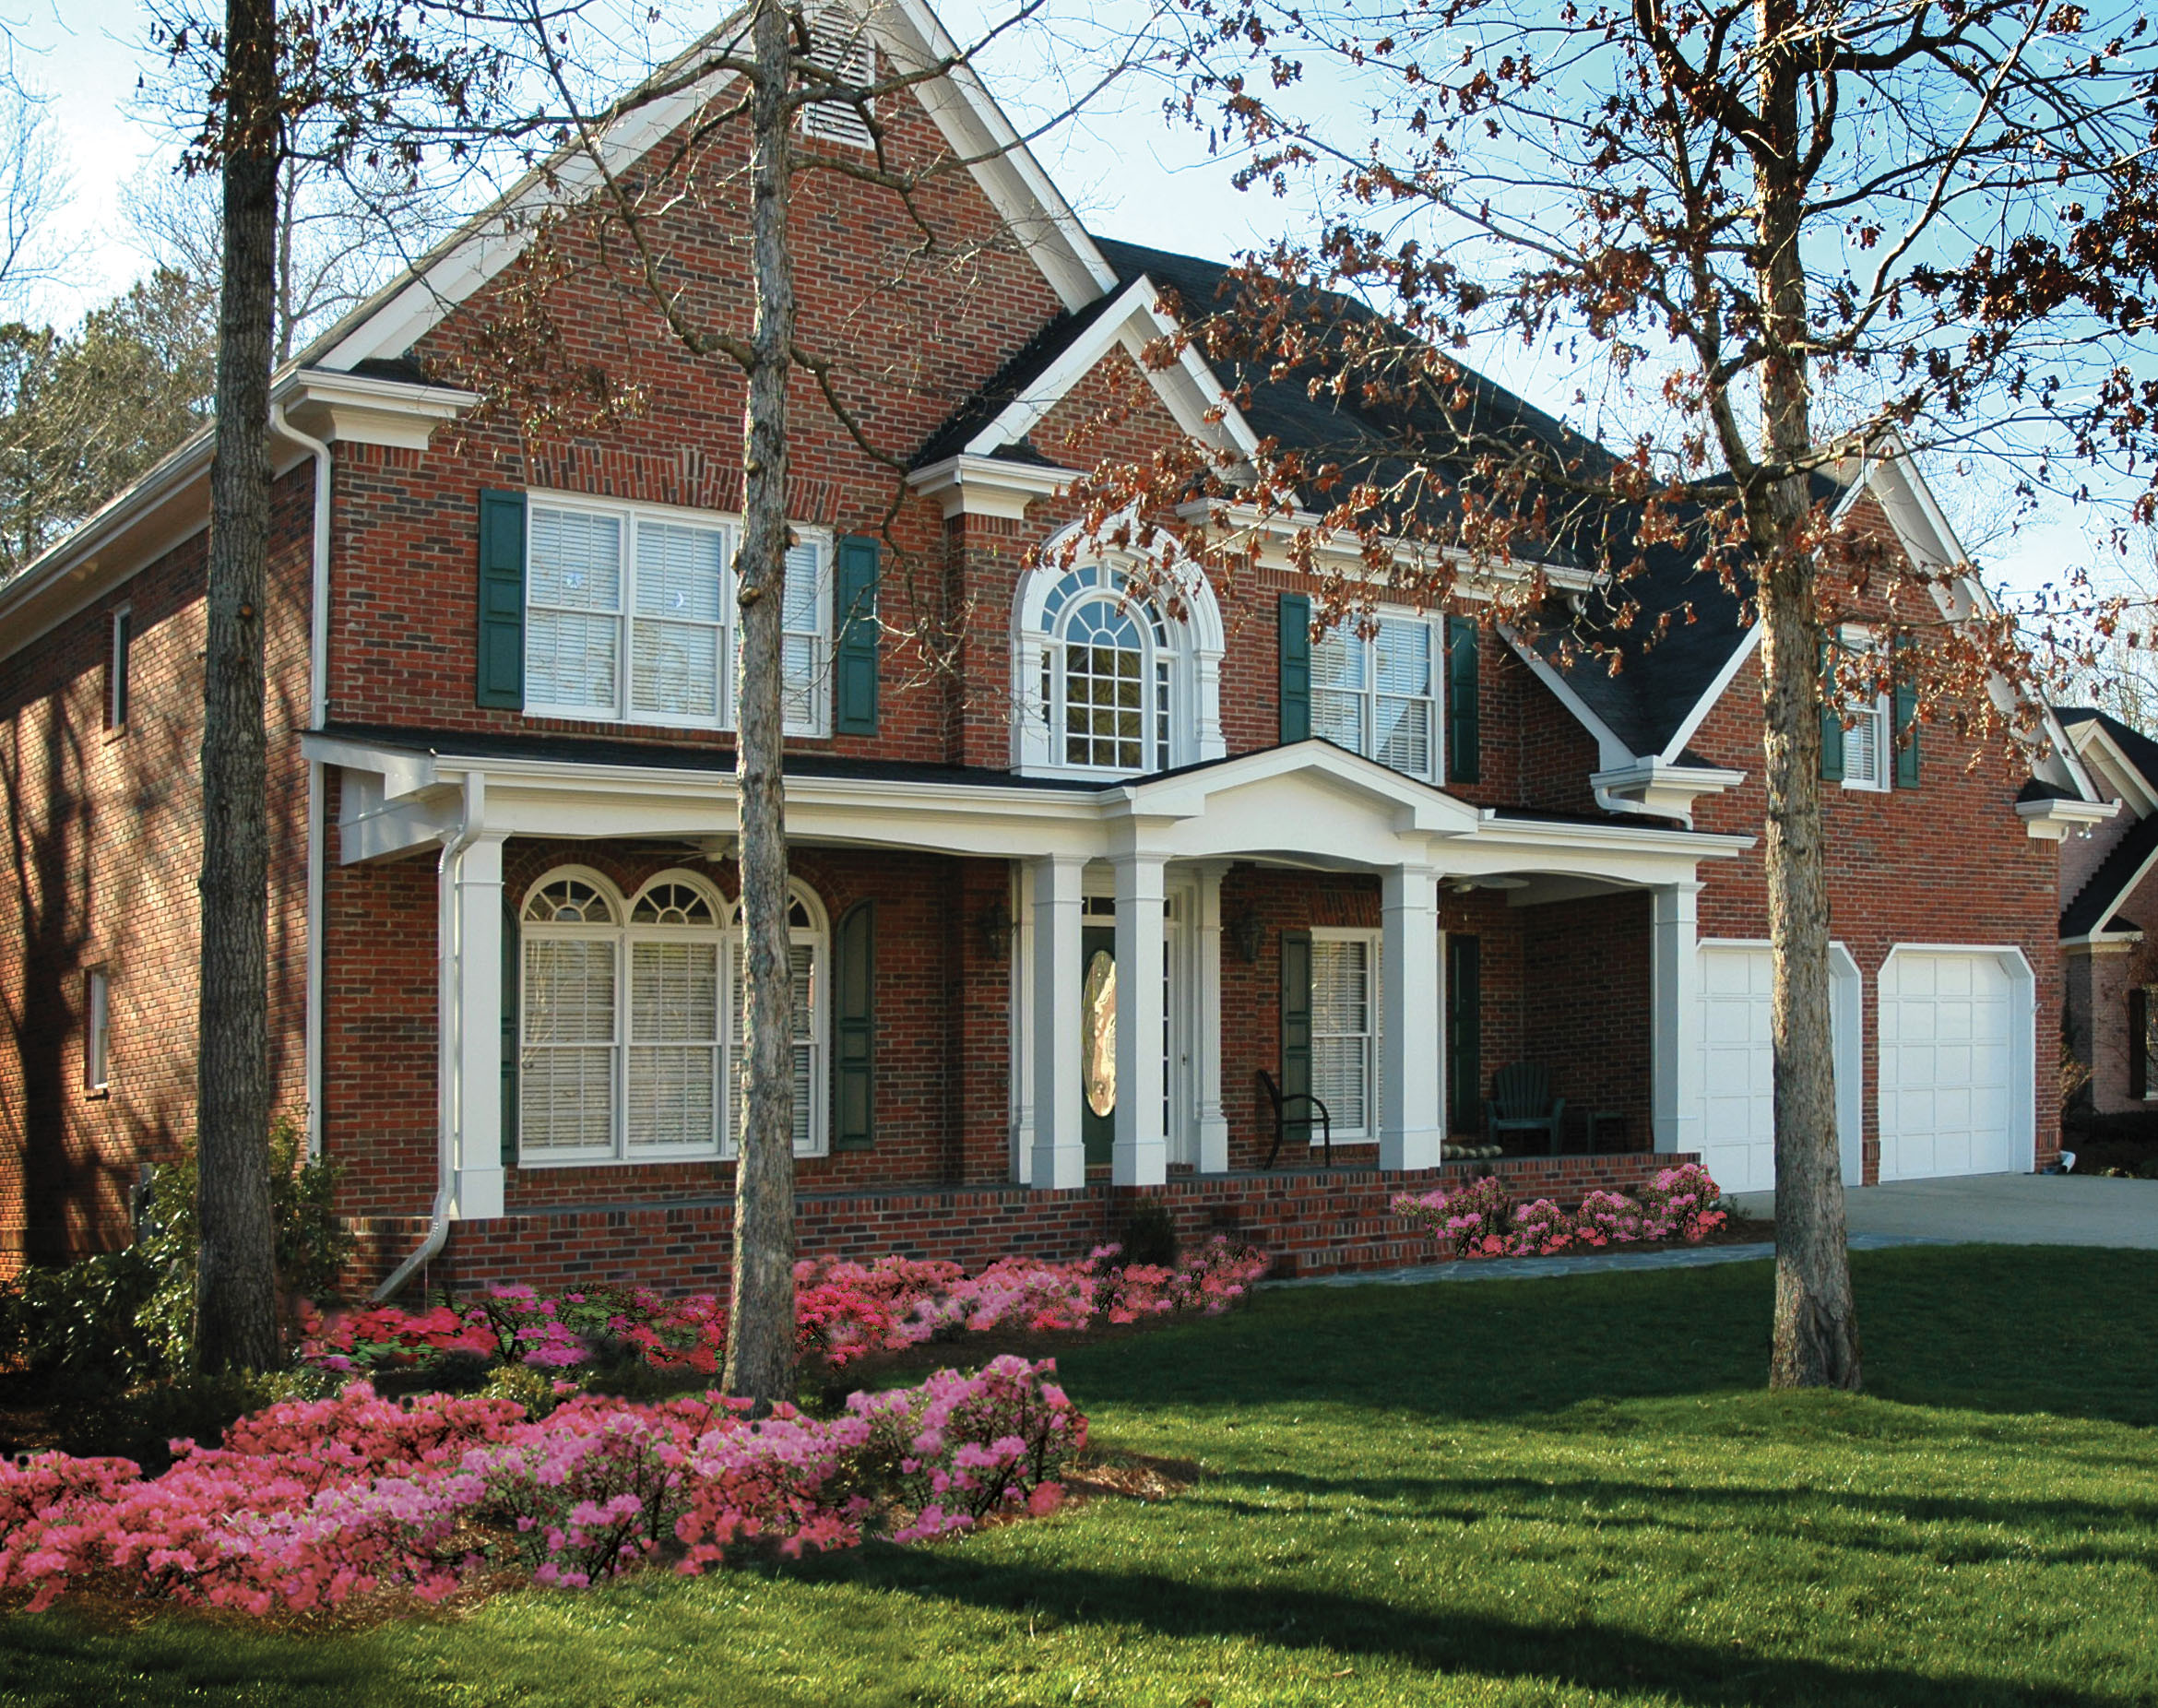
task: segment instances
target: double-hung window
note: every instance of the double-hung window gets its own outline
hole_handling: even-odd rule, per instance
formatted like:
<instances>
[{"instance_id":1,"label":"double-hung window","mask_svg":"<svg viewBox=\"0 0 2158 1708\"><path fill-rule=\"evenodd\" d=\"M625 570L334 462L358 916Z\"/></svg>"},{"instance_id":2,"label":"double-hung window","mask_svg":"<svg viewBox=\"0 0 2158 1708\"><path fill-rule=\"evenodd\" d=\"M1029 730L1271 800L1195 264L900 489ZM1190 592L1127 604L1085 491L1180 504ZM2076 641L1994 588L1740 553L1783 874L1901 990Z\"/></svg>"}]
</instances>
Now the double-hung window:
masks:
<instances>
[{"instance_id":1,"label":"double-hung window","mask_svg":"<svg viewBox=\"0 0 2158 1708\"><path fill-rule=\"evenodd\" d=\"M1328 630L1310 648L1310 732L1409 776L1434 782L1443 781L1436 665L1443 655L1439 623L1429 616L1381 615L1369 637L1349 627Z\"/></svg>"},{"instance_id":2,"label":"double-hung window","mask_svg":"<svg viewBox=\"0 0 2158 1708\"><path fill-rule=\"evenodd\" d=\"M524 706L532 715L724 729L735 728L739 639L733 571L741 529L733 519L709 514L563 501L531 495L527 528ZM788 552L782 641L786 728L789 734L825 734L832 541L827 534L800 530L800 542Z\"/></svg>"},{"instance_id":3,"label":"double-hung window","mask_svg":"<svg viewBox=\"0 0 2158 1708\"><path fill-rule=\"evenodd\" d=\"M1329 1110L1334 1140L1369 1138L1376 1133L1375 1083L1377 1061L1380 938L1370 931L1314 930L1311 934L1311 1090Z\"/></svg>"},{"instance_id":4,"label":"double-hung window","mask_svg":"<svg viewBox=\"0 0 2158 1708\"><path fill-rule=\"evenodd\" d=\"M1843 740L1843 784L1845 789L1885 792L1892 787L1894 754L1889 700L1886 694L1847 696L1840 706L1844 725ZM1873 637L1862 628L1845 627L1840 640L1844 650L1867 655L1873 650Z\"/></svg>"}]
</instances>

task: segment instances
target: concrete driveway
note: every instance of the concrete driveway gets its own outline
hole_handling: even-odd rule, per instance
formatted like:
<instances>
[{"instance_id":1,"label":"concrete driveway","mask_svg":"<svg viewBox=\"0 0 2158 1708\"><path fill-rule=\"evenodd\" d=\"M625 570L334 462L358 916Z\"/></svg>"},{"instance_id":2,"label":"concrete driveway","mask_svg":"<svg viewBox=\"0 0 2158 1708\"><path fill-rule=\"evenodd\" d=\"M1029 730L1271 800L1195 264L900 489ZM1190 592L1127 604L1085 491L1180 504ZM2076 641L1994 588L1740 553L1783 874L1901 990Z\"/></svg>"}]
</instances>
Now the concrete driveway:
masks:
<instances>
[{"instance_id":1,"label":"concrete driveway","mask_svg":"<svg viewBox=\"0 0 2158 1708\"><path fill-rule=\"evenodd\" d=\"M2047 1244L2158 1249L2158 1181L2093 1177L2001 1174L1895 1182L1846 1190L1847 1219L1850 1232L1970 1242ZM1749 1216L1773 1216L1773 1193L1735 1194L1735 1201Z\"/></svg>"}]
</instances>

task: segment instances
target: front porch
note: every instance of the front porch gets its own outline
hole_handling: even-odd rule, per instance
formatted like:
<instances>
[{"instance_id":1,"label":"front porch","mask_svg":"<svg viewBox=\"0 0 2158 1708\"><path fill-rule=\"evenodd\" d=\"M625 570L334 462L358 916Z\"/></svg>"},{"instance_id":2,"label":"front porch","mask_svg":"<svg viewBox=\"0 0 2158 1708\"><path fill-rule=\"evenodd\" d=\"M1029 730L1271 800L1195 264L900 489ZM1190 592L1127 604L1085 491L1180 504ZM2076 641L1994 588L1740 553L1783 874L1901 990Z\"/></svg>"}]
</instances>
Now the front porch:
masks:
<instances>
[{"instance_id":1,"label":"front porch","mask_svg":"<svg viewBox=\"0 0 2158 1708\"><path fill-rule=\"evenodd\" d=\"M1568 1108L1557 1156L1540 1133L1528 1155L1450 1165L1518 1174L1528 1196L1636 1185L1660 1162L1699 1150L1695 864L1744 845L1664 825L1480 808L1313 741L1135 782L1083 789L1003 776L905 779L807 768L788 780L788 830L800 881L798 1151L802 1251L859 1257L907 1250L978 1264L1016 1251L1072 1255L1115 1234L1134 1193L1161 1197L1188 1236L1234 1227L1302 1268L1356 1268L1411 1260L1383 1207L1393 1192L1442 1179L1443 1142L1480 1134L1493 1073L1514 1062L1536 1063ZM707 1287L726 1266L733 1150L729 1081L733 799L722 754L689 765L373 747L344 738L314 750L340 771L339 859L332 911L372 928L330 943L328 1150L362 1159L354 1207L387 1268L424 1233L426 1146L450 1212L446 1262L459 1281L643 1274L664 1286ZM432 1132L412 1097L402 1133L385 1128L378 1087L411 1064L397 988L431 960L437 1001ZM1326 1104L1338 1168L1319 1168L1322 1130L1291 1133L1273 1171L1274 1118L1260 1076ZM435 943L411 933L424 867L431 854ZM660 969L691 982L663 1000ZM365 982L344 972L365 942ZM664 1029L694 1011L695 1036Z\"/></svg>"}]
</instances>

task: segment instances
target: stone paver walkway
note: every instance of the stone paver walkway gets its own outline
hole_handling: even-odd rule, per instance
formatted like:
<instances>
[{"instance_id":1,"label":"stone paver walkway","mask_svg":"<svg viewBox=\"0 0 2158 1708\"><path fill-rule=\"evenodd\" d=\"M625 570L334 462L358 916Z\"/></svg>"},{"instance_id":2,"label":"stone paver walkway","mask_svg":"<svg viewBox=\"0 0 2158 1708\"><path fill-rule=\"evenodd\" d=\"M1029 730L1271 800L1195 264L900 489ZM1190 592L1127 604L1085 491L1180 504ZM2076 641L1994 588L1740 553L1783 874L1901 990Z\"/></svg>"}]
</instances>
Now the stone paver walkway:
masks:
<instances>
[{"instance_id":1,"label":"stone paver walkway","mask_svg":"<svg viewBox=\"0 0 2158 1708\"><path fill-rule=\"evenodd\" d=\"M1680 1247L1644 1251L1591 1252L1571 1256L1464 1260L1378 1271L1363 1271L1260 1283L1266 1287L1386 1286L1554 1276L1633 1270L1691 1268L1773 1258L1773 1244L1763 1242L1715 1246ZM1853 1233L1848 1240L1852 1250L1872 1250L1911 1245L1956 1243L1949 1239L1908 1235Z\"/></svg>"}]
</instances>

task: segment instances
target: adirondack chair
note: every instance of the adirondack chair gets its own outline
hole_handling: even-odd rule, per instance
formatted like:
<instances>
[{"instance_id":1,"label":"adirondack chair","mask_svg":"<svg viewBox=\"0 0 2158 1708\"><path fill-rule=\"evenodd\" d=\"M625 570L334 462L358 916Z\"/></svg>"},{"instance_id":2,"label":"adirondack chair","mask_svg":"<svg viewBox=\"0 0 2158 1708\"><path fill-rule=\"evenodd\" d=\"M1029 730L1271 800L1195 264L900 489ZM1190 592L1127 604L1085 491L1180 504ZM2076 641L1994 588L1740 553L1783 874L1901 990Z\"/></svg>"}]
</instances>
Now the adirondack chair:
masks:
<instances>
[{"instance_id":1,"label":"adirondack chair","mask_svg":"<svg viewBox=\"0 0 2158 1708\"><path fill-rule=\"evenodd\" d=\"M1486 1133L1495 1137L1505 1131L1548 1132L1550 1154L1558 1155L1561 1148L1566 1098L1551 1097L1548 1071L1538 1063L1515 1063L1499 1070L1493 1077L1493 1096L1486 1101Z\"/></svg>"},{"instance_id":2,"label":"adirondack chair","mask_svg":"<svg viewBox=\"0 0 2158 1708\"><path fill-rule=\"evenodd\" d=\"M1322 1129L1325 1165L1331 1168L1331 1115L1323 1101L1309 1093L1284 1094L1271 1073L1261 1068L1257 1075L1263 1090L1271 1104L1274 1117L1274 1141L1263 1167L1268 1170L1274 1168L1286 1131L1286 1107L1292 1103L1306 1104L1315 1112Z\"/></svg>"}]
</instances>

